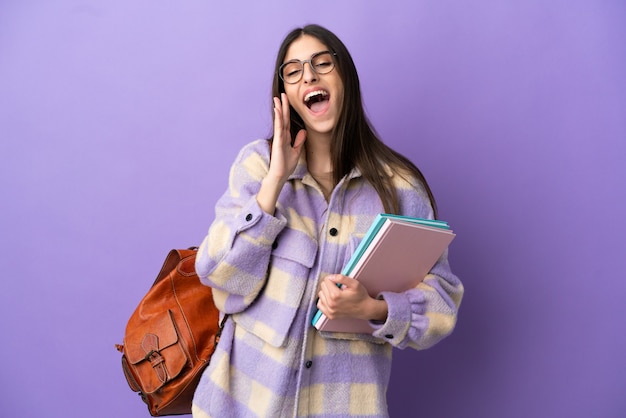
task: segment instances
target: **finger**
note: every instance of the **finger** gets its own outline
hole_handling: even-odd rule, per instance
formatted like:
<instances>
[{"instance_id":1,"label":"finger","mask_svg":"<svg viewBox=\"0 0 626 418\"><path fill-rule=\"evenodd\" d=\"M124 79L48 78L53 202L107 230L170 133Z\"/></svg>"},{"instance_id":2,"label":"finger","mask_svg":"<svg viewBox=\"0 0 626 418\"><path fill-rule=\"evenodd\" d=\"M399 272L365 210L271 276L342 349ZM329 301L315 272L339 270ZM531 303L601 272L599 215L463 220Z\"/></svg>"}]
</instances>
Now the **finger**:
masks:
<instances>
[{"instance_id":1,"label":"finger","mask_svg":"<svg viewBox=\"0 0 626 418\"><path fill-rule=\"evenodd\" d=\"M319 298L324 301L325 306L327 306L338 297L340 297L341 290L336 286L336 284L331 281L327 280L323 280L320 285Z\"/></svg>"},{"instance_id":2,"label":"finger","mask_svg":"<svg viewBox=\"0 0 626 418\"><path fill-rule=\"evenodd\" d=\"M282 112L280 100L276 97L273 98L274 106L274 140L278 143L275 145L279 146L282 145L282 139L283 135L282 131L283 127L283 122L281 112Z\"/></svg>"},{"instance_id":3,"label":"finger","mask_svg":"<svg viewBox=\"0 0 626 418\"><path fill-rule=\"evenodd\" d=\"M299 152L302 146L306 140L307 132L303 129L298 132L294 141L293 147L294 149L295 150Z\"/></svg>"},{"instance_id":4,"label":"finger","mask_svg":"<svg viewBox=\"0 0 626 418\"><path fill-rule=\"evenodd\" d=\"M323 289L320 289L317 296L318 296L318 299L316 304L318 308L322 307L325 308L327 304L326 303L327 300L325 292L324 293Z\"/></svg>"},{"instance_id":5,"label":"finger","mask_svg":"<svg viewBox=\"0 0 626 418\"><path fill-rule=\"evenodd\" d=\"M289 118L289 109L290 109L289 105L289 101L287 96L285 93L281 93L281 99L282 111L284 120L288 120Z\"/></svg>"},{"instance_id":6,"label":"finger","mask_svg":"<svg viewBox=\"0 0 626 418\"><path fill-rule=\"evenodd\" d=\"M333 300L341 296L342 289L340 288L341 284L338 284L331 280L329 275L323 280L321 281L320 286L320 294L324 293L323 294L326 302Z\"/></svg>"},{"instance_id":7,"label":"finger","mask_svg":"<svg viewBox=\"0 0 626 418\"><path fill-rule=\"evenodd\" d=\"M282 122L281 112L282 112L281 104L280 100L276 97L273 98L274 112L274 121L276 125L277 118L280 122Z\"/></svg>"},{"instance_id":8,"label":"finger","mask_svg":"<svg viewBox=\"0 0 626 418\"><path fill-rule=\"evenodd\" d=\"M328 307L327 304L323 298L319 298L317 302L317 307L322 313L328 317L332 316L332 312L331 311Z\"/></svg>"},{"instance_id":9,"label":"finger","mask_svg":"<svg viewBox=\"0 0 626 418\"><path fill-rule=\"evenodd\" d=\"M328 292L327 282L324 280L323 279L320 283L318 294L318 297L321 299L326 297L326 293Z\"/></svg>"},{"instance_id":10,"label":"finger","mask_svg":"<svg viewBox=\"0 0 626 418\"><path fill-rule=\"evenodd\" d=\"M326 277L332 282L335 283L336 286L340 288L349 287L353 284L354 280L354 279L338 274L333 274Z\"/></svg>"},{"instance_id":11,"label":"finger","mask_svg":"<svg viewBox=\"0 0 626 418\"><path fill-rule=\"evenodd\" d=\"M289 138L290 126L290 108L288 99L286 94L285 93L281 93L282 114L283 128L284 131L288 138Z\"/></svg>"}]
</instances>

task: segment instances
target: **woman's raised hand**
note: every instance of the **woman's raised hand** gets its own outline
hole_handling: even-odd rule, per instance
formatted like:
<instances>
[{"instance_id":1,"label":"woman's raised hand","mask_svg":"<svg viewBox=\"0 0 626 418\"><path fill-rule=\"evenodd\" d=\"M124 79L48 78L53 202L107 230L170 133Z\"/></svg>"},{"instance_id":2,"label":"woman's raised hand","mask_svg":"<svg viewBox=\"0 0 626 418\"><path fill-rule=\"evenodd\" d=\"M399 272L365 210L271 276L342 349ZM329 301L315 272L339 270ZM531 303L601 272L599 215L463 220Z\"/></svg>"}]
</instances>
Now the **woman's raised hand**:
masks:
<instances>
[{"instance_id":1,"label":"woman's raised hand","mask_svg":"<svg viewBox=\"0 0 626 418\"><path fill-rule=\"evenodd\" d=\"M280 99L274 96L274 135L272 143L270 163L268 174L262 181L261 188L257 195L257 201L262 210L270 214L274 214L276 203L281 190L288 178L294 171L300 157L306 137L306 131L303 129L298 132L295 138L292 139L290 131L290 109L288 100L286 94L282 93Z\"/></svg>"},{"instance_id":2,"label":"woman's raised hand","mask_svg":"<svg viewBox=\"0 0 626 418\"><path fill-rule=\"evenodd\" d=\"M295 138L291 138L290 123L290 106L286 94L282 93L280 98L276 97L273 98L274 106L274 132L269 172L268 174L274 177L283 184L293 172L301 154L303 145L306 139L306 131L303 129L298 132Z\"/></svg>"}]
</instances>

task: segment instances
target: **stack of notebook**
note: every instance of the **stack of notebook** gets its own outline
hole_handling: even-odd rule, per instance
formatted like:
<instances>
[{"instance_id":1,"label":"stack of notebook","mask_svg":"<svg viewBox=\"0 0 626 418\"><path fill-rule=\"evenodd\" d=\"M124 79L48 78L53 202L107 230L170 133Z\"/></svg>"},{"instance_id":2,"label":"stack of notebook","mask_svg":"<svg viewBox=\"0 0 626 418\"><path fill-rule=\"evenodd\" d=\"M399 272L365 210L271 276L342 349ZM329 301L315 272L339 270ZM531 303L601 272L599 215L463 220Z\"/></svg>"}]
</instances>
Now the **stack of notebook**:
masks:
<instances>
[{"instance_id":1,"label":"stack of notebook","mask_svg":"<svg viewBox=\"0 0 626 418\"><path fill-rule=\"evenodd\" d=\"M352 257L340 274L356 279L365 286L370 296L376 297L381 291L402 292L412 288L421 282L444 252L455 236L447 222L380 213L374 221ZM329 319L318 309L312 321L313 326L319 330L324 331L362 333L372 333L374 330L369 321L351 318Z\"/></svg>"}]
</instances>

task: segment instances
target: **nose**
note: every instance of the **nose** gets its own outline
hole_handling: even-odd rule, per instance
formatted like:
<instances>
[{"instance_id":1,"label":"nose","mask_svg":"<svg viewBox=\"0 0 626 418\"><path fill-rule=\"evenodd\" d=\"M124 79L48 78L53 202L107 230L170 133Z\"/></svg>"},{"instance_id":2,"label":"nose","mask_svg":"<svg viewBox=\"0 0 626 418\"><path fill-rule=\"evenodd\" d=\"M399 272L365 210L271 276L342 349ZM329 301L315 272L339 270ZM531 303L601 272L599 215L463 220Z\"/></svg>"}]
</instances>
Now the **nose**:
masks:
<instances>
[{"instance_id":1,"label":"nose","mask_svg":"<svg viewBox=\"0 0 626 418\"><path fill-rule=\"evenodd\" d=\"M303 81L309 83L317 80L317 74L314 70L312 66L311 62L307 62L303 63Z\"/></svg>"}]
</instances>

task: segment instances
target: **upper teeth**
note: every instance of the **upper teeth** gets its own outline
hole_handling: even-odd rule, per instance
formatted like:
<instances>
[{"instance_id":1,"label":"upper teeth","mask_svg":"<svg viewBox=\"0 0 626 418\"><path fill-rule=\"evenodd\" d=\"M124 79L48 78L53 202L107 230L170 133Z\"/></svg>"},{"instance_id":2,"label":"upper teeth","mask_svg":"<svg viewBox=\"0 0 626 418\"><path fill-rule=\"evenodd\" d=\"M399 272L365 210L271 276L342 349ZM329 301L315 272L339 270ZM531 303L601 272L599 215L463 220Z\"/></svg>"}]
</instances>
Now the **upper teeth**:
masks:
<instances>
[{"instance_id":1,"label":"upper teeth","mask_svg":"<svg viewBox=\"0 0 626 418\"><path fill-rule=\"evenodd\" d=\"M328 93L322 90L318 90L320 91L313 91L307 94L304 99L306 103L307 102L314 96L321 95L326 96Z\"/></svg>"}]
</instances>

